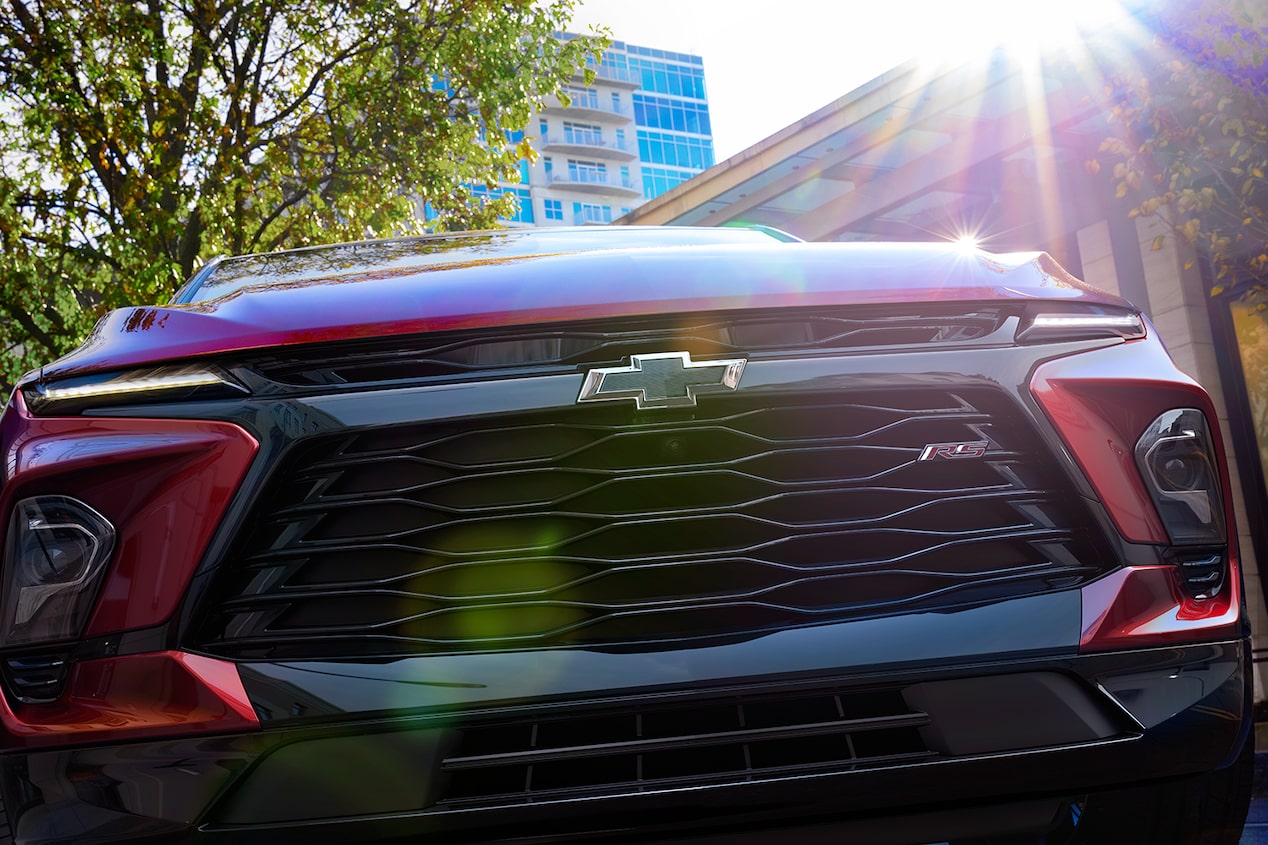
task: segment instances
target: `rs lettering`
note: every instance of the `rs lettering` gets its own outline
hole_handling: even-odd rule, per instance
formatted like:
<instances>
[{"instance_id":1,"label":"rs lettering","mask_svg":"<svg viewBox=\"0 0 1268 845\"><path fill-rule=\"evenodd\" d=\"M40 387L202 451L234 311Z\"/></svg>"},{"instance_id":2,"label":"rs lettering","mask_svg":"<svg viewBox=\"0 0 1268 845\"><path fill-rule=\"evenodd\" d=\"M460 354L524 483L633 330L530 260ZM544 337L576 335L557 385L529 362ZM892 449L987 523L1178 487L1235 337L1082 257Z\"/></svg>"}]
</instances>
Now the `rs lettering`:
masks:
<instances>
[{"instance_id":1,"label":"rs lettering","mask_svg":"<svg viewBox=\"0 0 1268 845\"><path fill-rule=\"evenodd\" d=\"M972 442L931 444L925 446L918 460L923 461L942 459L954 460L959 459L981 458L985 453L989 445L987 441L976 441Z\"/></svg>"}]
</instances>

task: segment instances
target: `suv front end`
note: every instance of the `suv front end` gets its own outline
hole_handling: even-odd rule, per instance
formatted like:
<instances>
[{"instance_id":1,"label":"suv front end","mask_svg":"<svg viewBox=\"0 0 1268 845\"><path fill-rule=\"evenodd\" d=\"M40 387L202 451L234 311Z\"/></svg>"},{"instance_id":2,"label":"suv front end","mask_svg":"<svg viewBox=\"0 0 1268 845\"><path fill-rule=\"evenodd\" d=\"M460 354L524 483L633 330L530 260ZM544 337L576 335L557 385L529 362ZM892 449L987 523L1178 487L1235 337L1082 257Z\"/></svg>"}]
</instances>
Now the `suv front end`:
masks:
<instances>
[{"instance_id":1,"label":"suv front end","mask_svg":"<svg viewBox=\"0 0 1268 845\"><path fill-rule=\"evenodd\" d=\"M0 787L15 842L266 842L295 830L325 841L767 841L771 829L794 827L803 841L927 842L1019 834L1073 842L1170 841L1198 829L1237 842L1249 789L1249 649L1229 485L1216 413L1207 393L1174 366L1146 319L1125 302L1081 285L1043 255L993 256L930 246L731 243L622 243L617 231L597 248L497 252L526 234L383 242L225 261L196 280L175 305L113 313L80 350L19 384L0 424L5 469ZM1127 826L1160 795L1202 800L1203 814Z\"/></svg>"}]
</instances>

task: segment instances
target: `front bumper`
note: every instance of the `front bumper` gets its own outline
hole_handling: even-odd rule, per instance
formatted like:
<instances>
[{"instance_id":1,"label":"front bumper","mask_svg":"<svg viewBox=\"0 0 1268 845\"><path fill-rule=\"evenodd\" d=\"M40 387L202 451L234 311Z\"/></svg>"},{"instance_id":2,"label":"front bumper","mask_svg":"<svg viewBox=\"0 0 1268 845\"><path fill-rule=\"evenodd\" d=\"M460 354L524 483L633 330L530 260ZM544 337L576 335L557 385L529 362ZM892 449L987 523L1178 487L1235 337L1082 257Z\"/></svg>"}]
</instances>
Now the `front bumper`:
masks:
<instances>
[{"instance_id":1,"label":"front bumper","mask_svg":"<svg viewBox=\"0 0 1268 845\"><path fill-rule=\"evenodd\" d=\"M1222 768L1233 760L1250 727L1248 642L1233 640L1212 644L1090 655L1047 656L918 669L894 664L844 678L817 673L622 693L611 691L439 707L421 713L399 692L411 686L428 696L443 688L409 679L419 667L411 659L354 670L353 664L241 664L244 684L258 709L272 706L260 732L9 754L2 762L4 800L17 842L263 842L304 834L323 842L455 841L552 841L722 836L727 843L767 826L803 825L807 838L870 830L868 841L917 842L1041 825L1065 803L1102 789ZM628 780L600 774L627 751L641 758L669 749L594 735L594 727L626 714L747 703L752 714L768 701L803 702L823 691L840 701L893 692L928 720L898 727L918 735L922 746L888 754L760 766L741 771L700 764L723 740L688 741L696 774ZM505 772L484 778L492 791L462 787L453 760L485 757L492 771L517 760L525 766L566 763L577 775L536 791L505 786ZM524 726L558 723L592 734L590 745L553 746L545 757L497 748L497 738ZM309 707L336 675L347 702L379 700L380 708L340 714ZM735 737L726 740L754 750L773 733ZM447 694L480 699L480 689L454 685ZM857 735L896 728L872 725ZM464 737L481 736L474 753ZM810 741L824 747L822 731Z\"/></svg>"}]
</instances>

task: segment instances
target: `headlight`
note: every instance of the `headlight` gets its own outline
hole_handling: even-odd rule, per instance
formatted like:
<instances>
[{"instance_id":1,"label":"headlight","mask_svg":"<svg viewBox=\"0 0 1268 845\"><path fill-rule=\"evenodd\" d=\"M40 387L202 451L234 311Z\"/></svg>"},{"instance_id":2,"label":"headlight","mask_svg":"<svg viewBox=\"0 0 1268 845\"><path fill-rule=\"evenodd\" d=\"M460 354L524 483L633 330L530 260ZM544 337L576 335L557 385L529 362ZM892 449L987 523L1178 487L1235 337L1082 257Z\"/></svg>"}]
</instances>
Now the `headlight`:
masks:
<instances>
[{"instance_id":1,"label":"headlight","mask_svg":"<svg viewBox=\"0 0 1268 845\"><path fill-rule=\"evenodd\" d=\"M1214 452L1204 415L1198 409L1177 409L1166 412L1154 420L1139 440L1135 449L1136 460L1150 493L1173 543L1177 545L1222 544L1225 540L1225 519L1220 488L1220 481L1213 456Z\"/></svg>"},{"instance_id":2,"label":"headlight","mask_svg":"<svg viewBox=\"0 0 1268 845\"><path fill-rule=\"evenodd\" d=\"M1198 409L1175 409L1156 418L1136 444L1135 455L1147 487L1174 547L1166 555L1178 568L1182 583L1193 598L1206 599L1218 595L1223 587L1227 573L1225 517L1221 493L1221 484L1210 435L1204 415Z\"/></svg>"},{"instance_id":3,"label":"headlight","mask_svg":"<svg viewBox=\"0 0 1268 845\"><path fill-rule=\"evenodd\" d=\"M65 496L40 496L21 500L16 504L10 521L4 557L3 614L0 618L6 645L54 642L79 637L86 622L115 544L116 534L112 525L102 516L83 502Z\"/></svg>"}]
</instances>

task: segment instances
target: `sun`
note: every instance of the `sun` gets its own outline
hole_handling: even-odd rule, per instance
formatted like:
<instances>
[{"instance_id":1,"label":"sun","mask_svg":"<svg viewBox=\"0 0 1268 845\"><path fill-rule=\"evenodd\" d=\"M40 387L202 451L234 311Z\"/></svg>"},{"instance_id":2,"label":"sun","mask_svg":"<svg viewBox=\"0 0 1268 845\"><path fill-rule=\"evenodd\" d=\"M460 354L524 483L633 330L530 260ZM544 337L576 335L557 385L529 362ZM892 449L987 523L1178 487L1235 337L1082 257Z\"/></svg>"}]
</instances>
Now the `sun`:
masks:
<instances>
[{"instance_id":1,"label":"sun","mask_svg":"<svg viewBox=\"0 0 1268 845\"><path fill-rule=\"evenodd\" d=\"M1029 54L1077 49L1088 35L1122 18L1129 13L1129 5L1140 6L1140 0L962 0L958 3L924 3L917 0L912 5L925 18L919 28L921 32L935 34L924 37L915 58L922 63L959 63L971 58L984 56L999 50Z\"/></svg>"}]
</instances>

